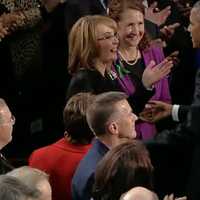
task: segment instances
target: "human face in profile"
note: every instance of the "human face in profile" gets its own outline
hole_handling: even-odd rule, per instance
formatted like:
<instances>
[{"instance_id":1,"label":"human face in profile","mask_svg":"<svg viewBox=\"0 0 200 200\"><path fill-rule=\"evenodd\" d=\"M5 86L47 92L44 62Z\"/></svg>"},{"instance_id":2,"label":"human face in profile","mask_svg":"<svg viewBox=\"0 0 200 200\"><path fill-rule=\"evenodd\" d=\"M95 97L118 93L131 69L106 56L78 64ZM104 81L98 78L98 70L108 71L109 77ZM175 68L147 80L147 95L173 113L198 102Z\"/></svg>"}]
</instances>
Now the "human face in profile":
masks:
<instances>
[{"instance_id":1,"label":"human face in profile","mask_svg":"<svg viewBox=\"0 0 200 200\"><path fill-rule=\"evenodd\" d=\"M127 138L128 139L132 139L136 138L136 136L135 123L138 118L137 117L133 112L131 107L130 106L127 100L121 100L123 101L119 101L116 105L117 111L117 117L116 121L118 129L118 137L123 139Z\"/></svg>"},{"instance_id":2,"label":"human face in profile","mask_svg":"<svg viewBox=\"0 0 200 200\"><path fill-rule=\"evenodd\" d=\"M108 26L103 24L99 24L97 27L97 44L99 55L98 59L102 62L105 63L112 63L113 61L117 59L117 53L119 42L118 37L116 31L112 28Z\"/></svg>"},{"instance_id":3,"label":"human face in profile","mask_svg":"<svg viewBox=\"0 0 200 200\"><path fill-rule=\"evenodd\" d=\"M12 114L8 107L7 106L3 106L0 110L0 113L2 117L2 121L0 125L0 138L1 144L5 145L4 146L8 144L12 139L13 126L15 123L15 118Z\"/></svg>"},{"instance_id":4,"label":"human face in profile","mask_svg":"<svg viewBox=\"0 0 200 200\"><path fill-rule=\"evenodd\" d=\"M197 12L200 12L198 9L195 8L191 10L190 19L190 24L188 28L189 33L190 32L192 39L193 47L196 48L200 48L200 14Z\"/></svg>"}]
</instances>

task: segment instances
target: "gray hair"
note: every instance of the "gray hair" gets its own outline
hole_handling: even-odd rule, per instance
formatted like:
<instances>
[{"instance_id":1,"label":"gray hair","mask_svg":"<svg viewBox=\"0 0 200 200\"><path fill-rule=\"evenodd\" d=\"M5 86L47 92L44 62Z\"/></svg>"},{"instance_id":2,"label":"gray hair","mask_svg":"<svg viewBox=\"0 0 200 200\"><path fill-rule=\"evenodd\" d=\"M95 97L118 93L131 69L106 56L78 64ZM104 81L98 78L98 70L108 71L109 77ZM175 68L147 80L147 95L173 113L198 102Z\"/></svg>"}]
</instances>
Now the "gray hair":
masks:
<instances>
[{"instance_id":1,"label":"gray hair","mask_svg":"<svg viewBox=\"0 0 200 200\"><path fill-rule=\"evenodd\" d=\"M29 187L17 178L6 175L0 175L0 199L11 200L26 200L30 198L34 200L38 199L40 194L39 195L39 191L33 188Z\"/></svg>"},{"instance_id":2,"label":"gray hair","mask_svg":"<svg viewBox=\"0 0 200 200\"><path fill-rule=\"evenodd\" d=\"M30 187L32 188L36 188L36 185L41 181L45 180L49 181L49 176L44 172L38 169L33 168L28 166L24 166L17 168L7 173L7 175L18 178L20 180Z\"/></svg>"},{"instance_id":3,"label":"gray hair","mask_svg":"<svg viewBox=\"0 0 200 200\"><path fill-rule=\"evenodd\" d=\"M192 10L195 10L196 12L196 16L197 14L198 21L200 21L200 1L197 1L193 6Z\"/></svg>"}]
</instances>

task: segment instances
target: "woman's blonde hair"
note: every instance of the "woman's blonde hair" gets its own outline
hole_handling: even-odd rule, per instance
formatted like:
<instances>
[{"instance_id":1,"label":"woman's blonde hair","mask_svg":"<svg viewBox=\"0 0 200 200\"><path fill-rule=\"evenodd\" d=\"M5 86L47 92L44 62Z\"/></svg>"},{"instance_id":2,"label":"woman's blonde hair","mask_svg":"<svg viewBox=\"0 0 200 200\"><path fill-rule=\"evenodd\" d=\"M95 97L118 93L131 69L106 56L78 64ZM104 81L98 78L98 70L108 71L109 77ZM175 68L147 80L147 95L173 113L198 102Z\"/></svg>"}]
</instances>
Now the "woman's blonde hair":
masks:
<instances>
[{"instance_id":1,"label":"woman's blonde hair","mask_svg":"<svg viewBox=\"0 0 200 200\"><path fill-rule=\"evenodd\" d=\"M102 24L107 26L111 28L115 31L117 30L117 26L115 21L107 16L94 15L92 16L85 16L79 19L73 26L70 33L69 38L69 59L68 70L70 74L74 74L78 69L83 68L94 68L94 59L97 58L99 53L97 43L97 26Z\"/></svg>"}]
</instances>

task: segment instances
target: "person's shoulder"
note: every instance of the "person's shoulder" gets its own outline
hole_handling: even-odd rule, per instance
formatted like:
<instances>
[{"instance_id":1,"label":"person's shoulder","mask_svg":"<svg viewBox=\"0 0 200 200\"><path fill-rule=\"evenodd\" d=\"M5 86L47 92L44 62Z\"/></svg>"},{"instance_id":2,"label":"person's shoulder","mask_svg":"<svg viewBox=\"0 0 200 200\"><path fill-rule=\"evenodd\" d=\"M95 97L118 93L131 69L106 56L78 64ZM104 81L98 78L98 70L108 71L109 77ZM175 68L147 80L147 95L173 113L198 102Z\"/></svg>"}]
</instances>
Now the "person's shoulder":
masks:
<instances>
[{"instance_id":1,"label":"person's shoulder","mask_svg":"<svg viewBox=\"0 0 200 200\"><path fill-rule=\"evenodd\" d=\"M82 80L89 79L93 79L95 77L99 76L99 72L98 71L94 69L95 70L91 69L86 69L84 68L79 70L73 75L72 79Z\"/></svg>"},{"instance_id":2,"label":"person's shoulder","mask_svg":"<svg viewBox=\"0 0 200 200\"><path fill-rule=\"evenodd\" d=\"M46 157L48 152L52 150L54 145L55 144L57 143L54 143L52 144L38 148L39 149L36 149L31 153L30 158L32 158L40 156L40 157L45 156Z\"/></svg>"},{"instance_id":3,"label":"person's shoulder","mask_svg":"<svg viewBox=\"0 0 200 200\"><path fill-rule=\"evenodd\" d=\"M81 175L86 176L93 173L99 160L99 155L98 151L95 147L94 144L92 147L86 154L80 162L77 168L76 173L77 174L83 174Z\"/></svg>"}]
</instances>

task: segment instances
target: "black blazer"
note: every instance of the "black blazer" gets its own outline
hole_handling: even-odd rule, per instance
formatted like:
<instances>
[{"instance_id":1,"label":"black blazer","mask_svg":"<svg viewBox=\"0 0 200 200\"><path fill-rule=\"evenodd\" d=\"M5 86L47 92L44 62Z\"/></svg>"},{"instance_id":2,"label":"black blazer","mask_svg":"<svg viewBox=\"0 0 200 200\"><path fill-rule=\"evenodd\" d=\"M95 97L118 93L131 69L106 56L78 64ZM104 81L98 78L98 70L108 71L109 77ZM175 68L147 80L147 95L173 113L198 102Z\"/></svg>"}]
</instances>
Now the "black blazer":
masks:
<instances>
[{"instance_id":1,"label":"black blazer","mask_svg":"<svg viewBox=\"0 0 200 200\"><path fill-rule=\"evenodd\" d=\"M179 124L175 129L169 130L165 130L160 133L158 133L154 139L150 141L146 141L146 145L149 150L155 170L155 189L161 196L167 193L173 192L179 195L187 195L189 200L200 200L199 180L200 181L200 139L200 69L197 73L196 78L194 98L193 104L187 108L182 106L179 115L182 113L182 118L188 112L186 120Z\"/></svg>"},{"instance_id":2,"label":"black blazer","mask_svg":"<svg viewBox=\"0 0 200 200\"><path fill-rule=\"evenodd\" d=\"M104 78L97 70L81 69L83 70L79 70L76 74L75 73L71 80L67 91L67 99L68 99L75 94L79 93L80 92L90 92L94 94L99 94L104 92L113 91L122 91L116 79L115 80L111 80L111 78L106 74ZM128 100L133 109L133 112L136 114L140 113L143 109L148 100L152 97L155 91L155 90L151 91L147 90L144 87L137 90L136 88L136 92L133 95L129 96Z\"/></svg>"},{"instance_id":3,"label":"black blazer","mask_svg":"<svg viewBox=\"0 0 200 200\"><path fill-rule=\"evenodd\" d=\"M67 3L65 14L65 24L67 31L68 35L71 29L71 28L76 21L83 16L88 15L93 15L97 14L102 15L106 14L106 10L105 9L101 3L100 0L68 0Z\"/></svg>"}]
</instances>

